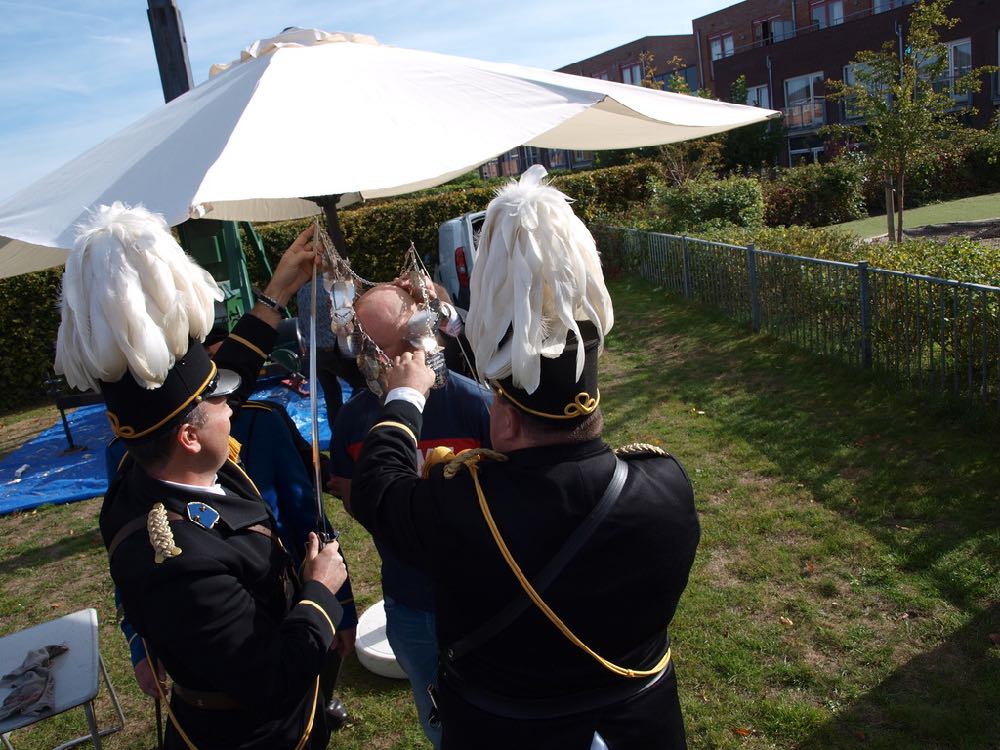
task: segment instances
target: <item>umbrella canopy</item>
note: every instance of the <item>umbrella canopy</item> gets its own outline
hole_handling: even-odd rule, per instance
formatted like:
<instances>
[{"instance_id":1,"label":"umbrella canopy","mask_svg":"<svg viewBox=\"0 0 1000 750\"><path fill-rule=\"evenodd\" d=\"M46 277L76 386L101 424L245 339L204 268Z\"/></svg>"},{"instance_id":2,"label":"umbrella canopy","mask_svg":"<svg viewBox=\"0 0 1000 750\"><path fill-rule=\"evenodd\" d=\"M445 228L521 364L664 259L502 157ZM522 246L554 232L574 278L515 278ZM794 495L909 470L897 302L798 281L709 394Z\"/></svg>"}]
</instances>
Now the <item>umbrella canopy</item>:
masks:
<instances>
[{"instance_id":1,"label":"umbrella canopy","mask_svg":"<svg viewBox=\"0 0 1000 750\"><path fill-rule=\"evenodd\" d=\"M0 278L60 264L72 242L76 226L90 207L122 200L163 214L172 226L191 218L269 221L314 216L320 209L307 196L342 195L340 206L360 199L395 195L441 184L518 145L581 150L631 148L698 138L778 116L778 112L509 64L502 64L381 45L370 36L295 29L253 44L237 62L221 67L209 80L163 106L0 204L0 246Z\"/></svg>"}]
</instances>

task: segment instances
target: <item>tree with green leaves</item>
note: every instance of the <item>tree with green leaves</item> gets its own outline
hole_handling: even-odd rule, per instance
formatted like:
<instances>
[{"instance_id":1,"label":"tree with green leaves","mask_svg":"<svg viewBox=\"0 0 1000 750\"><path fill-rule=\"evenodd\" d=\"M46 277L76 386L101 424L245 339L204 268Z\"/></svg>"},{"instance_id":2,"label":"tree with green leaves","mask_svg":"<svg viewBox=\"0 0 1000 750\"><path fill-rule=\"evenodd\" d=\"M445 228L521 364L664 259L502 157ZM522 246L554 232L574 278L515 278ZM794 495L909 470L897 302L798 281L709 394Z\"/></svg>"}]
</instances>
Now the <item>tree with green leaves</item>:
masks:
<instances>
[{"instance_id":1,"label":"tree with green leaves","mask_svg":"<svg viewBox=\"0 0 1000 750\"><path fill-rule=\"evenodd\" d=\"M754 173L773 167L777 162L785 137L780 120L770 120L765 122L744 126L723 133L721 155L723 169L727 172L745 173ZM747 103L748 88L745 75L741 74L733 83L730 89L730 102L742 104Z\"/></svg>"},{"instance_id":2,"label":"tree with green leaves","mask_svg":"<svg viewBox=\"0 0 1000 750\"><path fill-rule=\"evenodd\" d=\"M848 113L858 124L842 123L824 128L824 135L852 143L860 143L881 170L885 184L888 236L902 242L905 177L908 167L933 159L954 158L962 143L968 141L968 129L963 127L962 118L975 111L959 103L964 96L980 87L982 77L996 68L988 66L961 70L953 77L947 47L940 39L941 30L954 27L958 21L945 13L951 0L919 0L910 14L903 45L895 39L886 42L879 51L863 50L852 60L850 81L831 80L826 83L833 92L830 96L843 102Z\"/></svg>"},{"instance_id":3,"label":"tree with green leaves","mask_svg":"<svg viewBox=\"0 0 1000 750\"><path fill-rule=\"evenodd\" d=\"M724 135L714 135L664 145L657 147L657 157L664 175L669 183L676 186L703 176L714 175L720 169L722 161L721 156ZM676 71L668 79L666 89L671 92L712 99L711 92L706 89L690 92L686 79L676 70L683 65L680 57L676 56L667 63Z\"/></svg>"}]
</instances>

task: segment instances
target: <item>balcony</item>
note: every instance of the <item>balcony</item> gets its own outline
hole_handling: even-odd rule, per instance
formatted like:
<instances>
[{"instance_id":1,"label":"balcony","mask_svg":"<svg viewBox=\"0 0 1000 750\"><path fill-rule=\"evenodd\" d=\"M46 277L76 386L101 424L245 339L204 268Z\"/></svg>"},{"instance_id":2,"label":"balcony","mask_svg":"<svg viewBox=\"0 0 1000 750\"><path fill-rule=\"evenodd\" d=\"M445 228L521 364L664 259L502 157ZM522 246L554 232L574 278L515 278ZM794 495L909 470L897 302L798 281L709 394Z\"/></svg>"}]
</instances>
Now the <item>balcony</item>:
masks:
<instances>
[{"instance_id":1,"label":"balcony","mask_svg":"<svg viewBox=\"0 0 1000 750\"><path fill-rule=\"evenodd\" d=\"M811 130L819 128L826 123L825 113L826 107L826 97L815 97L810 99L796 102L783 109L783 124L789 131L796 130Z\"/></svg>"},{"instance_id":2,"label":"balcony","mask_svg":"<svg viewBox=\"0 0 1000 750\"><path fill-rule=\"evenodd\" d=\"M874 5L845 14L833 24L828 24L812 21L797 28L791 20L781 22L789 25L780 29L775 29L769 34L756 35L753 41L736 46L712 61L726 58L759 47L783 42L797 37L826 29L843 26L846 22L881 14L906 6L914 4L915 0L875 0Z\"/></svg>"}]
</instances>

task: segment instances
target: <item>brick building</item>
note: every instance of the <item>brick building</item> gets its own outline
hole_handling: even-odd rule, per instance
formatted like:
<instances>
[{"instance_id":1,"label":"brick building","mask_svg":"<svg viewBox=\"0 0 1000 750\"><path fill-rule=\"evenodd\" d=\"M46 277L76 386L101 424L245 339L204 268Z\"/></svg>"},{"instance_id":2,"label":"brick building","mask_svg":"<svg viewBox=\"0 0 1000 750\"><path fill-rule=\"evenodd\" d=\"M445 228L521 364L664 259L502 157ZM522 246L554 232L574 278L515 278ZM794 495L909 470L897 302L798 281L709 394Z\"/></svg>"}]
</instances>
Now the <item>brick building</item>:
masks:
<instances>
[{"instance_id":1,"label":"brick building","mask_svg":"<svg viewBox=\"0 0 1000 750\"><path fill-rule=\"evenodd\" d=\"M781 160L784 164L821 159L825 148L817 130L825 124L850 119L840 103L827 99L826 80L851 78L850 62L859 50L879 50L885 41L893 40L901 47L905 44L906 22L913 0L747 0L692 21L697 51L697 67L700 86L712 90L717 98L728 99L732 84L742 73L748 85L748 103L783 110L788 142ZM946 13L961 22L952 29L942 30L941 39L947 46L952 78L980 65L997 65L1000 54L1000 3L995 0L953 0ZM995 75L969 96L956 96L956 107L973 106L979 111L969 124L981 127L988 123L1000 102L1000 89Z\"/></svg>"}]
</instances>

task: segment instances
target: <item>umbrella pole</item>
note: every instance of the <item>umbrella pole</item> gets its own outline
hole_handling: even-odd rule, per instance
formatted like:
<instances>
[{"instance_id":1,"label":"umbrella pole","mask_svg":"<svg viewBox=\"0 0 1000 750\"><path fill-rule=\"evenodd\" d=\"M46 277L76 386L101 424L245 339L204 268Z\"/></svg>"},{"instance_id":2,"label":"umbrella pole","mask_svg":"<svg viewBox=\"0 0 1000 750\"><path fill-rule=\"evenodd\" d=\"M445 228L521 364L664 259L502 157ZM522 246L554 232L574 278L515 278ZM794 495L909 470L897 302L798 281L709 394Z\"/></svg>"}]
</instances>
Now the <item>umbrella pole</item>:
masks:
<instances>
[{"instance_id":1,"label":"umbrella pole","mask_svg":"<svg viewBox=\"0 0 1000 750\"><path fill-rule=\"evenodd\" d=\"M312 271L312 286L310 320L309 349L309 387L310 403L312 460L317 516L316 527L321 546L330 540L325 523L322 496L318 418L318 388L316 336L317 316L317 272L314 264Z\"/></svg>"},{"instance_id":2,"label":"umbrella pole","mask_svg":"<svg viewBox=\"0 0 1000 750\"><path fill-rule=\"evenodd\" d=\"M323 209L327 225L327 231L338 253L344 258L348 258L345 241L340 224L337 208L337 204L342 195L339 194L329 195L316 197L308 199L314 202Z\"/></svg>"}]
</instances>

